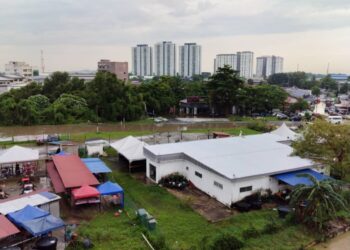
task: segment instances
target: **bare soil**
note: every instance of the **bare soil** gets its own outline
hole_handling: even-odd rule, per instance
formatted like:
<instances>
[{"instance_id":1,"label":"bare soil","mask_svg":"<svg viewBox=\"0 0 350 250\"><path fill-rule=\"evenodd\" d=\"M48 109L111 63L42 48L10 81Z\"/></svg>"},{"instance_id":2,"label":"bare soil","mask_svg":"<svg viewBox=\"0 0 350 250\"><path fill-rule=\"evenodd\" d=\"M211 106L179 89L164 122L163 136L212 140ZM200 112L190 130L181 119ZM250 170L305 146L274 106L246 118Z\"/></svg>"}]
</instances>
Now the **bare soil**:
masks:
<instances>
[{"instance_id":1,"label":"bare soil","mask_svg":"<svg viewBox=\"0 0 350 250\"><path fill-rule=\"evenodd\" d=\"M184 201L188 203L190 207L200 214L210 222L216 222L224 220L229 218L233 215L239 213L235 210L231 209L194 187L187 187L183 190L167 189L168 191L179 199Z\"/></svg>"}]
</instances>

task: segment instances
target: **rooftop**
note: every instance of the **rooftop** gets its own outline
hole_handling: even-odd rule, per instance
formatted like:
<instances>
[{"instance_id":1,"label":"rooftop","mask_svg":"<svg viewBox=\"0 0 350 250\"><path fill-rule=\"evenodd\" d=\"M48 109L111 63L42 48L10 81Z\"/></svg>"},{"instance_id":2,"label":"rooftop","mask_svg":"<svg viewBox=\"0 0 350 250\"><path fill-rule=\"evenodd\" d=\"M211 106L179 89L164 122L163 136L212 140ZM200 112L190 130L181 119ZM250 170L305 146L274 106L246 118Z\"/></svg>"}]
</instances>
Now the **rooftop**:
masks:
<instances>
[{"instance_id":1,"label":"rooftop","mask_svg":"<svg viewBox=\"0 0 350 250\"><path fill-rule=\"evenodd\" d=\"M288 171L302 169L310 167L314 165L312 161L295 156L291 156L293 150L291 147L280 142L285 140L285 138L274 134L263 134L240 137L234 137L186 142L157 145L145 145L145 155L158 162L170 159L184 158L194 162L199 165L226 178L233 180L238 178L242 178L261 175L282 173Z\"/></svg>"}]
</instances>

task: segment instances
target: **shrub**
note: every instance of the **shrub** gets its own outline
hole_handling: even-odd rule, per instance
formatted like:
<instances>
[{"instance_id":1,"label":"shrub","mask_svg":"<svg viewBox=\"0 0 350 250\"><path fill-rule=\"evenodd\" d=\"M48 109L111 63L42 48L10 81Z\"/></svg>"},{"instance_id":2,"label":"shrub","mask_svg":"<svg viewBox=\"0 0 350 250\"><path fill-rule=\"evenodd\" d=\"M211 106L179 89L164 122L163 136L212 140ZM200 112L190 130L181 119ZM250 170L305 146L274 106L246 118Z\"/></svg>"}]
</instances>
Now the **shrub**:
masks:
<instances>
[{"instance_id":1,"label":"shrub","mask_svg":"<svg viewBox=\"0 0 350 250\"><path fill-rule=\"evenodd\" d=\"M160 183L166 187L171 188L181 189L185 188L188 184L188 180L182 175L176 172L176 173L171 174L162 178L160 181Z\"/></svg>"},{"instance_id":2,"label":"shrub","mask_svg":"<svg viewBox=\"0 0 350 250\"><path fill-rule=\"evenodd\" d=\"M232 250L239 249L243 248L244 244L244 243L233 235L232 234L224 233L225 234L221 234L215 238L210 248L210 249L215 250Z\"/></svg>"},{"instance_id":3,"label":"shrub","mask_svg":"<svg viewBox=\"0 0 350 250\"><path fill-rule=\"evenodd\" d=\"M347 203L349 206L350 204L350 190L345 190L347 191L343 191L342 194L342 195L344 199Z\"/></svg>"},{"instance_id":4,"label":"shrub","mask_svg":"<svg viewBox=\"0 0 350 250\"><path fill-rule=\"evenodd\" d=\"M248 128L253 130L265 133L268 132L272 131L273 127L272 126L267 124L267 123L260 121L256 121L258 122L252 122L247 125Z\"/></svg>"},{"instance_id":5,"label":"shrub","mask_svg":"<svg viewBox=\"0 0 350 250\"><path fill-rule=\"evenodd\" d=\"M269 221L264 227L262 231L265 234L271 234L275 233L280 229L280 225L277 224L275 220L274 221L273 219Z\"/></svg>"},{"instance_id":6,"label":"shrub","mask_svg":"<svg viewBox=\"0 0 350 250\"><path fill-rule=\"evenodd\" d=\"M242 232L242 237L246 240L250 239L251 238L255 238L259 236L260 234L260 233L252 224L250 227Z\"/></svg>"},{"instance_id":7,"label":"shrub","mask_svg":"<svg viewBox=\"0 0 350 250\"><path fill-rule=\"evenodd\" d=\"M167 245L165 237L163 234L155 233L151 233L148 231L144 229L143 232L144 234L150 242L153 247L157 250L168 250L169 248Z\"/></svg>"}]
</instances>

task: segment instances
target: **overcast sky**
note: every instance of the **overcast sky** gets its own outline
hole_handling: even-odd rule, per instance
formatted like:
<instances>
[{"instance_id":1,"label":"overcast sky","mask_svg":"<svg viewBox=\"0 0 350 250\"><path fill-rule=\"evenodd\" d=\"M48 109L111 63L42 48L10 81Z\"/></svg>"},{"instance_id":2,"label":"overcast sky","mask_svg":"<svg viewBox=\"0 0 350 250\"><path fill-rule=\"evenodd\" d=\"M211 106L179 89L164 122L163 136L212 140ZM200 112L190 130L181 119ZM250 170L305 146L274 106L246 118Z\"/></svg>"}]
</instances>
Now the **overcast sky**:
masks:
<instances>
[{"instance_id":1,"label":"overcast sky","mask_svg":"<svg viewBox=\"0 0 350 250\"><path fill-rule=\"evenodd\" d=\"M11 60L25 61L40 68L40 50L43 49L47 71L66 70L96 69L98 60L103 58L119 61L131 61L131 47L139 43L147 43L153 46L155 42L166 40L173 41L178 45L187 42L196 42L202 45L202 71L212 71L214 56L219 53L232 53L243 50L252 50L256 56L275 54L285 58L285 71L295 71L299 63L299 70L318 73L325 73L329 62L331 72L350 73L350 0L181 0L14 0L0 0L0 71L4 69L4 64Z\"/></svg>"}]
</instances>

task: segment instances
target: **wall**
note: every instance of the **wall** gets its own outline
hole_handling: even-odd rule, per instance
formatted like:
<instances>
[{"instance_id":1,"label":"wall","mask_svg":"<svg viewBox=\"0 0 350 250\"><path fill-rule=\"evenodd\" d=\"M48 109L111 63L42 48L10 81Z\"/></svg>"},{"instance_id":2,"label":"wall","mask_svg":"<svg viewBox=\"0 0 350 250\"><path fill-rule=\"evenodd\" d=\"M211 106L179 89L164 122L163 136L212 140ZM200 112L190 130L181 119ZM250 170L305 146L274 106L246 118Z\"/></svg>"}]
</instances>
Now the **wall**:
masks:
<instances>
[{"instance_id":1,"label":"wall","mask_svg":"<svg viewBox=\"0 0 350 250\"><path fill-rule=\"evenodd\" d=\"M274 193L279 190L278 182L275 178L267 176L254 177L242 179L235 181L231 181L221 176L185 160L176 160L159 163L147 159L146 175L149 179L150 174L149 171L149 164L155 165L157 173L155 182L159 182L162 177L177 172L183 175L195 185L199 189L216 199L220 202L228 206L237 201L261 189L265 190L269 188ZM252 191L240 192L240 187L252 186ZM214 180L222 185L222 189L215 185L214 184ZM196 171L202 174L202 178L195 175Z\"/></svg>"}]
</instances>

